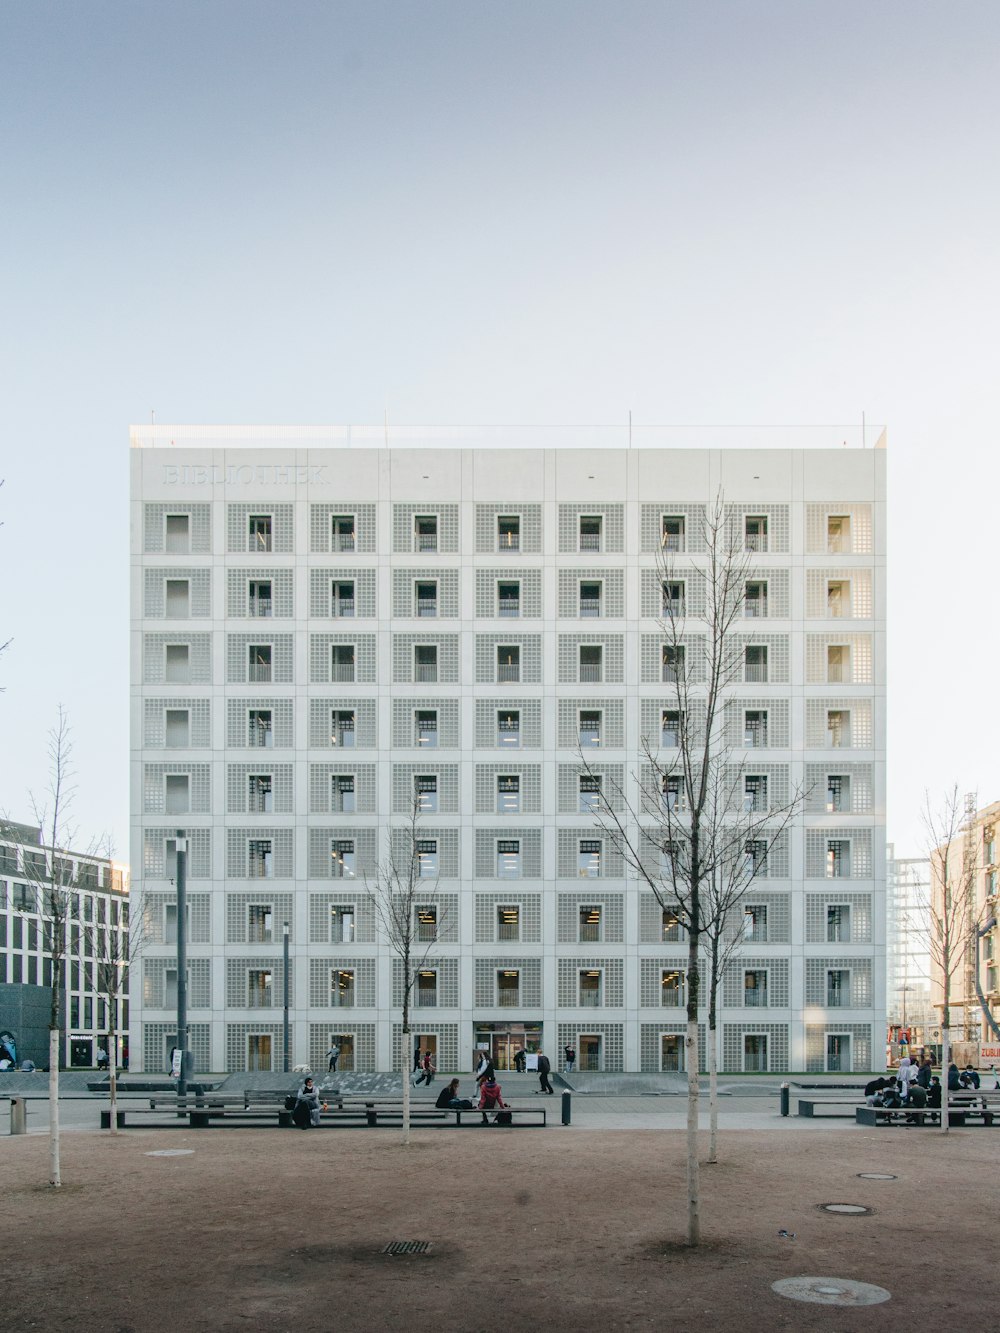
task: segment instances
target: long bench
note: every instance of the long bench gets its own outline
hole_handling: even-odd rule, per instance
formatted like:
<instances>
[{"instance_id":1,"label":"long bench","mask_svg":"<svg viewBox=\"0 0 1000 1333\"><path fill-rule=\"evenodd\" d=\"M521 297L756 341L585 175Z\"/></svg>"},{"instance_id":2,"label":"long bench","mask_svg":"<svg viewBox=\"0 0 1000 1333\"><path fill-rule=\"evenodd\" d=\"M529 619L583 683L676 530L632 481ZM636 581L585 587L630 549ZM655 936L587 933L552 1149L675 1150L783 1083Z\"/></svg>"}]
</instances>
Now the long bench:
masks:
<instances>
[{"instance_id":1,"label":"long bench","mask_svg":"<svg viewBox=\"0 0 1000 1333\"><path fill-rule=\"evenodd\" d=\"M798 1116L813 1117L843 1118L843 1116L837 1116L835 1112L827 1111L816 1112L815 1107L837 1107L852 1111L859 1107L859 1103L853 1100L839 1099L835 1098L827 1099L808 1099L798 1098Z\"/></svg>"},{"instance_id":2,"label":"long bench","mask_svg":"<svg viewBox=\"0 0 1000 1333\"><path fill-rule=\"evenodd\" d=\"M516 1106L512 1105L502 1109L510 1112L511 1120L505 1125L498 1121L496 1110L487 1112L486 1125L499 1125L504 1128L521 1127L532 1127L531 1121L539 1121L543 1128L547 1122L547 1108L539 1105L525 1106ZM477 1108L470 1109L446 1108L446 1114L454 1117L454 1126L462 1127L465 1116L464 1126L484 1125L484 1112Z\"/></svg>"}]
</instances>

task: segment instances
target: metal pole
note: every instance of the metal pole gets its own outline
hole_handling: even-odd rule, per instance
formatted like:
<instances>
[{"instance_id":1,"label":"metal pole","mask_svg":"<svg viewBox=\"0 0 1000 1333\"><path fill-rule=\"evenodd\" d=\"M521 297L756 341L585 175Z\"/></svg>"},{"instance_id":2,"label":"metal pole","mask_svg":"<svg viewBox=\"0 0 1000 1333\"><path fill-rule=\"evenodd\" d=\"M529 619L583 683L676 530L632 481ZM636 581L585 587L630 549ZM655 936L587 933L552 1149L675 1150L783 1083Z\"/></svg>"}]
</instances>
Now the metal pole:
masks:
<instances>
[{"instance_id":1,"label":"metal pole","mask_svg":"<svg viewBox=\"0 0 1000 1333\"><path fill-rule=\"evenodd\" d=\"M186 839L182 830L178 830L176 838L177 951L177 1031L176 1040L180 1055L180 1067L177 1082L177 1098L186 1097L188 1068L187 1039L187 990L186 979L187 957L186 922Z\"/></svg>"},{"instance_id":2,"label":"metal pole","mask_svg":"<svg viewBox=\"0 0 1000 1333\"><path fill-rule=\"evenodd\" d=\"M289 1046L290 1042L289 1023L289 924L286 920L283 924L283 986L284 1020L283 1043L283 1069L286 1074L289 1070Z\"/></svg>"}]
</instances>

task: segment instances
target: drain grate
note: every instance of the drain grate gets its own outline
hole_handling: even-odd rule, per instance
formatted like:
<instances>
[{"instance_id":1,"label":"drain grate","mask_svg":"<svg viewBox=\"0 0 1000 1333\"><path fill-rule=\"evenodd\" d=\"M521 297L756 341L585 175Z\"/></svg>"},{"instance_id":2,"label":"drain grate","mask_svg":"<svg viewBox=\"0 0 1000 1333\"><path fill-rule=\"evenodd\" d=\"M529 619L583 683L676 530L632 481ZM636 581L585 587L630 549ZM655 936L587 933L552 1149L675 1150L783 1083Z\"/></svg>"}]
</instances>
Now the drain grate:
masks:
<instances>
[{"instance_id":1,"label":"drain grate","mask_svg":"<svg viewBox=\"0 0 1000 1333\"><path fill-rule=\"evenodd\" d=\"M387 1244L382 1251L383 1254L396 1256L401 1255L415 1255L428 1253L431 1243L427 1241L394 1241Z\"/></svg>"}]
</instances>

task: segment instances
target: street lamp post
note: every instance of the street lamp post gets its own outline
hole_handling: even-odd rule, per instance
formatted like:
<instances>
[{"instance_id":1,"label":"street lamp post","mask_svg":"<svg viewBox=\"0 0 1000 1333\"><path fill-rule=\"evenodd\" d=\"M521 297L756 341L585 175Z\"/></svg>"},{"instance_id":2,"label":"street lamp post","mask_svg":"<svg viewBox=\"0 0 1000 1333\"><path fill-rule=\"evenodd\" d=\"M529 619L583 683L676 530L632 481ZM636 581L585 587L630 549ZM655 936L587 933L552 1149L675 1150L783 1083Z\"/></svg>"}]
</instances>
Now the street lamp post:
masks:
<instances>
[{"instance_id":1,"label":"street lamp post","mask_svg":"<svg viewBox=\"0 0 1000 1333\"><path fill-rule=\"evenodd\" d=\"M289 1070L289 1040L290 1036L289 1027L289 924L286 920L283 924L283 993L284 1015L283 1046L283 1069L286 1074Z\"/></svg>"},{"instance_id":2,"label":"street lamp post","mask_svg":"<svg viewBox=\"0 0 1000 1333\"><path fill-rule=\"evenodd\" d=\"M187 841L183 830L177 830L176 839L177 944L177 1034L176 1039L179 1056L179 1067L177 1081L177 1094L179 1098L186 1096L188 1080L192 1071L192 1058L188 1048L186 904L186 865Z\"/></svg>"}]
</instances>

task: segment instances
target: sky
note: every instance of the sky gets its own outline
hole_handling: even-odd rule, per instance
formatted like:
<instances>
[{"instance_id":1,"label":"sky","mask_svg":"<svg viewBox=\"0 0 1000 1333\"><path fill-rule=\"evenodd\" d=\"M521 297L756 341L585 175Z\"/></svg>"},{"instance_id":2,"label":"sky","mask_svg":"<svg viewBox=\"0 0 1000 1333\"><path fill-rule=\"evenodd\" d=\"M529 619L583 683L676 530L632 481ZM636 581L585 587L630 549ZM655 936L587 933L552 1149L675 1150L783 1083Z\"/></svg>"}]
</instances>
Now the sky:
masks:
<instances>
[{"instance_id":1,"label":"sky","mask_svg":"<svg viewBox=\"0 0 1000 1333\"><path fill-rule=\"evenodd\" d=\"M996 729L989 694L998 647L990 562L1000 471L998 412L1000 5L918 0L647 0L364 1L6 0L0 12L0 640L13 640L0 659L0 812L30 819L28 792L45 789L47 734L61 702L72 724L79 842L110 836L121 857L128 847L128 424L137 423L293 423L595 424L633 419L637 425L886 424L889 443L889 835L901 856L922 851L921 805L955 783L985 804L1000 797Z\"/></svg>"}]
</instances>

